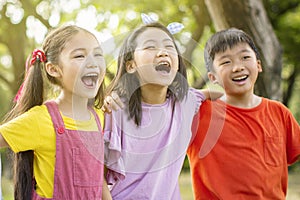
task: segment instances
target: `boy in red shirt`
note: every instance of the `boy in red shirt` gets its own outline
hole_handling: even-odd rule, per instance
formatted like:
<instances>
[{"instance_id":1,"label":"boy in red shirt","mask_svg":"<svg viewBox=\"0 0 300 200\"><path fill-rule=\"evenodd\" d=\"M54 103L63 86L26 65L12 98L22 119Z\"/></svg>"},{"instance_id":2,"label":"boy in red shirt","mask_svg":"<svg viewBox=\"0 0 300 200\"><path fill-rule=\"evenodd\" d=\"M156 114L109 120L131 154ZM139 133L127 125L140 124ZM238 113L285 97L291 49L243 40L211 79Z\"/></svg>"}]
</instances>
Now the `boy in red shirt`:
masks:
<instances>
[{"instance_id":1,"label":"boy in red shirt","mask_svg":"<svg viewBox=\"0 0 300 200\"><path fill-rule=\"evenodd\" d=\"M258 75L262 70L259 54L252 39L243 31L236 29L228 29L214 34L206 43L204 55L209 79L214 83L218 84L224 88L225 95L216 101L207 101L202 104L198 117L194 119L196 135L188 150L188 154L193 182L193 187L195 199L207 199L211 200L220 199L286 199L288 171L287 166L299 160L300 150L300 130L299 125L288 109L279 102L260 97L254 94L254 85Z\"/></svg>"}]
</instances>

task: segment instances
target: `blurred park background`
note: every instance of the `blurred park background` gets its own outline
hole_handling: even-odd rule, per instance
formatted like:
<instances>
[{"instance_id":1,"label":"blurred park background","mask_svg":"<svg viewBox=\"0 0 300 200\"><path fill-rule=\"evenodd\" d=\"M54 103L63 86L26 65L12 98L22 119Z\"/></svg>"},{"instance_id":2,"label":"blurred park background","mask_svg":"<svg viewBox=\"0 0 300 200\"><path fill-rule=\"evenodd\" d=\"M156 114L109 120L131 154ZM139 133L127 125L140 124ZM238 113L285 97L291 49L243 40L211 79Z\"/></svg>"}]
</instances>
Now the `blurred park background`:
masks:
<instances>
[{"instance_id":1,"label":"blurred park background","mask_svg":"<svg viewBox=\"0 0 300 200\"><path fill-rule=\"evenodd\" d=\"M107 75L106 80L107 84L114 76L119 45L127 34L142 23L140 14L144 12L165 25L176 21L182 23L185 27L181 32L175 35L178 44L186 62L188 70L188 82L194 87L220 89L208 82L205 69L203 55L204 44L209 36L215 32L226 28L233 27L242 29L253 37L261 54L264 72L260 74L257 83L256 94L280 101L290 109L299 123L300 119L300 57L299 53L300 45L300 0L294 0L171 0L112 0L108 1L102 0L0 0L0 119L8 112L12 105L12 101L24 77L25 63L27 58L35 48L40 48L47 31L54 27L67 23L76 24L95 33L104 48L107 65ZM4 187L10 188L10 182L12 178L12 165L8 150L1 149L2 158ZM186 161L183 169L184 173L181 180L188 189L187 193L191 193L188 162ZM299 165L294 165L290 170L290 174L300 174Z\"/></svg>"}]
</instances>

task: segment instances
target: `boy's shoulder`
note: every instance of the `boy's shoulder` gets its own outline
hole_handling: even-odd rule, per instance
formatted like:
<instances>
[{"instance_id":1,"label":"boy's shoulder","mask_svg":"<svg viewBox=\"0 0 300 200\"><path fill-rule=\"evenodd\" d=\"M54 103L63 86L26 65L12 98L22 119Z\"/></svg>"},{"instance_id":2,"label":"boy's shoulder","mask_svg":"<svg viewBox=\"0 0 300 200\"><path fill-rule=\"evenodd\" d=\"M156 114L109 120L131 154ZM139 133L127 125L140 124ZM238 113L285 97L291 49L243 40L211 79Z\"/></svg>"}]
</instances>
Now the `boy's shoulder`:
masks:
<instances>
[{"instance_id":1,"label":"boy's shoulder","mask_svg":"<svg viewBox=\"0 0 300 200\"><path fill-rule=\"evenodd\" d=\"M263 101L265 111L271 112L273 117L276 116L283 116L288 117L286 116L291 116L293 115L291 111L290 111L288 107L287 107L281 102L277 100L274 100L266 98L261 98L263 99L262 103Z\"/></svg>"},{"instance_id":2,"label":"boy's shoulder","mask_svg":"<svg viewBox=\"0 0 300 200\"><path fill-rule=\"evenodd\" d=\"M263 103L269 106L274 107L286 109L288 108L281 102L277 100L267 99L269 98L262 97L262 103Z\"/></svg>"}]
</instances>

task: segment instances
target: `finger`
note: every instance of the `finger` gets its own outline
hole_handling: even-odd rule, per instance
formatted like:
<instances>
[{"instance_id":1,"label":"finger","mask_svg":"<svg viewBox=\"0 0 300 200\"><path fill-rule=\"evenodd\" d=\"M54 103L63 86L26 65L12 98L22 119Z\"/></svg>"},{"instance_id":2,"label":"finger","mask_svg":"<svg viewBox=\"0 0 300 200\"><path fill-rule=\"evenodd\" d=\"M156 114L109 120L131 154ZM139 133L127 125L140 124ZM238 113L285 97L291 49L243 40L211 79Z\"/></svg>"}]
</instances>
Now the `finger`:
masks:
<instances>
[{"instance_id":1,"label":"finger","mask_svg":"<svg viewBox=\"0 0 300 200\"><path fill-rule=\"evenodd\" d=\"M101 108L102 111L104 112L111 113L111 108L109 100L108 101L107 96L104 100L103 105Z\"/></svg>"},{"instance_id":2,"label":"finger","mask_svg":"<svg viewBox=\"0 0 300 200\"><path fill-rule=\"evenodd\" d=\"M108 103L108 107L113 110L116 111L120 109L120 107L118 103L117 104L117 100L116 102L112 97L113 96L108 96L105 98L107 103Z\"/></svg>"},{"instance_id":3,"label":"finger","mask_svg":"<svg viewBox=\"0 0 300 200\"><path fill-rule=\"evenodd\" d=\"M124 104L117 93L116 92L112 92L111 96L114 101L115 103L116 101L116 103L119 107L123 109L124 108Z\"/></svg>"},{"instance_id":4,"label":"finger","mask_svg":"<svg viewBox=\"0 0 300 200\"><path fill-rule=\"evenodd\" d=\"M104 104L101 108L101 110L105 113L111 113L111 110L107 107L104 106Z\"/></svg>"}]
</instances>

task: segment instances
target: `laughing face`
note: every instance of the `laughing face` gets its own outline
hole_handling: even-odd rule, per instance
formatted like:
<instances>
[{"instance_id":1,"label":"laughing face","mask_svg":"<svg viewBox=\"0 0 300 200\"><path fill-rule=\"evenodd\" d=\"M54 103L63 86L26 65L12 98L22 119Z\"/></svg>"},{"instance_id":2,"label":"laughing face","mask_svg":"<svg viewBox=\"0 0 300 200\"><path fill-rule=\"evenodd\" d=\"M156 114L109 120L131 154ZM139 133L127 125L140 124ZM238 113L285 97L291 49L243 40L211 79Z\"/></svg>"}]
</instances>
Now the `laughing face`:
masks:
<instances>
[{"instance_id":1,"label":"laughing face","mask_svg":"<svg viewBox=\"0 0 300 200\"><path fill-rule=\"evenodd\" d=\"M102 50L97 40L94 36L87 32L79 31L65 46L63 50L59 59L59 64L62 71L62 87L65 93L79 96L85 98L94 98L103 80L106 68Z\"/></svg>"},{"instance_id":2,"label":"laughing face","mask_svg":"<svg viewBox=\"0 0 300 200\"><path fill-rule=\"evenodd\" d=\"M134 59L127 68L129 72L130 71L136 71L140 80L141 85L150 84L165 86L169 86L173 81L178 70L179 65L178 60L178 55L174 44L172 39L163 31L157 28L147 28L144 32L139 35L136 40L137 46L134 53Z\"/></svg>"},{"instance_id":3,"label":"laughing face","mask_svg":"<svg viewBox=\"0 0 300 200\"><path fill-rule=\"evenodd\" d=\"M254 87L258 74L262 69L260 61L256 59L255 53L250 47L247 43L240 43L231 48L228 48L223 52L216 53L214 59L213 64L213 68L212 72L209 72L208 75L211 81L220 85L224 88L227 95L242 95L253 94Z\"/></svg>"}]
</instances>

